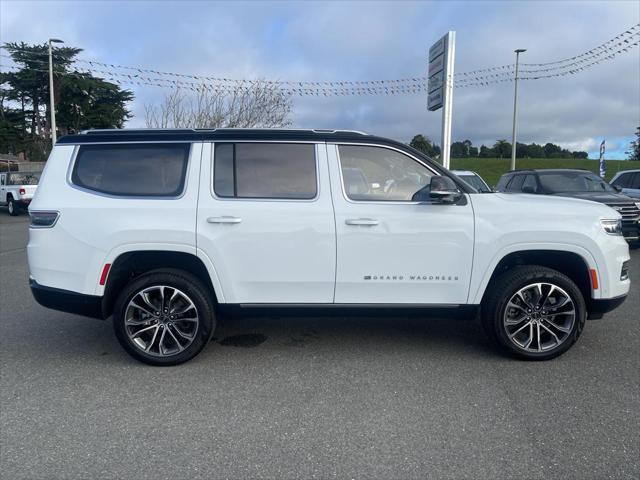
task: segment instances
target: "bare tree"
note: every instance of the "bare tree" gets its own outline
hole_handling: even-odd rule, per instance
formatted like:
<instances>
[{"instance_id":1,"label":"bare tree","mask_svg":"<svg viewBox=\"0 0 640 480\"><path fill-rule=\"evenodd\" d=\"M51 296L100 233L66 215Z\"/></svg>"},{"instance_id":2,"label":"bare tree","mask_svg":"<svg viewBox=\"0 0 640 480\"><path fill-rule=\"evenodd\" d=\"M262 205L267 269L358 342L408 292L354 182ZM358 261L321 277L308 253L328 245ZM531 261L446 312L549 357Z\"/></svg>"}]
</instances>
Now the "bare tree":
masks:
<instances>
[{"instance_id":1,"label":"bare tree","mask_svg":"<svg viewBox=\"0 0 640 480\"><path fill-rule=\"evenodd\" d=\"M147 128L221 128L284 127L290 125L289 115L291 110L291 96L282 91L277 85L264 81L258 80L249 85L233 87L214 87L204 85L192 94L188 94L183 90L177 89L168 94L159 105L145 103L145 120Z\"/></svg>"}]
</instances>

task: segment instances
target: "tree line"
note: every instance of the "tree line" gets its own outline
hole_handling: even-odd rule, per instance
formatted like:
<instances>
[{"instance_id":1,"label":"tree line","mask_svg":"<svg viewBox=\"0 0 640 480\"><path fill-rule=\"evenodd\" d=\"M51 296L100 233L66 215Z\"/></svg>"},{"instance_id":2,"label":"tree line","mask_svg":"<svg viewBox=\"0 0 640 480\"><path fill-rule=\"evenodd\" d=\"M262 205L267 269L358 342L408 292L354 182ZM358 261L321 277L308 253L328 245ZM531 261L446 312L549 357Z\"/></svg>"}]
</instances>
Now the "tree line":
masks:
<instances>
[{"instance_id":1,"label":"tree line","mask_svg":"<svg viewBox=\"0 0 640 480\"><path fill-rule=\"evenodd\" d=\"M492 147L488 147L482 144L480 147L474 146L470 140L452 142L450 153L452 158L510 158L512 153L512 144L505 140L497 140ZM543 145L535 143L528 144L517 142L516 155L517 158L564 158L587 159L589 154L585 151L570 151L552 143L547 143ZM409 145L431 157L436 158L440 157L441 152L441 148L424 135L419 134L414 136Z\"/></svg>"},{"instance_id":2,"label":"tree line","mask_svg":"<svg viewBox=\"0 0 640 480\"><path fill-rule=\"evenodd\" d=\"M5 43L4 46L16 67L0 73L0 153L14 155L26 160L45 161L51 149L50 94L49 83L48 44L30 45L23 43ZM230 91L214 91L203 88L195 92L176 89L157 102L145 104L145 125L151 128L283 127L290 124L291 96L286 94L269 82L257 80L248 87L239 87ZM82 48L61 47L53 49L54 92L57 136L76 133L85 129L122 128L132 116L128 106L134 97L133 93L116 84L73 68L73 64Z\"/></svg>"},{"instance_id":3,"label":"tree line","mask_svg":"<svg viewBox=\"0 0 640 480\"><path fill-rule=\"evenodd\" d=\"M8 153L33 161L45 160L51 148L50 98L48 64L48 44L28 45L24 43L5 43L4 46L16 66L15 70L0 72L0 153ZM64 47L53 49L54 92L57 130L59 136L91 128L121 128L131 116L126 104L133 99L133 93L118 86L85 72L73 71L71 66L75 58L82 50L78 48Z\"/></svg>"}]
</instances>

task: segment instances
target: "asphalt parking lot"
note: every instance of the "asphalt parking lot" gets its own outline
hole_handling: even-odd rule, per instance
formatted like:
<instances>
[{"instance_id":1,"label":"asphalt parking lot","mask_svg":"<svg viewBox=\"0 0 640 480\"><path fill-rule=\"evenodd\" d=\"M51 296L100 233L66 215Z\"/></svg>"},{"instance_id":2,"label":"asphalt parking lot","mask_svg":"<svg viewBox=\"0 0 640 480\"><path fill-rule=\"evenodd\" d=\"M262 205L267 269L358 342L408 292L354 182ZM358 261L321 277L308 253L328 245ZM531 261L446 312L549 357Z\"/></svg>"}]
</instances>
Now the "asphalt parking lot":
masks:
<instances>
[{"instance_id":1,"label":"asphalt parking lot","mask_svg":"<svg viewBox=\"0 0 640 480\"><path fill-rule=\"evenodd\" d=\"M26 259L27 217L11 218L0 208L0 477L8 479L136 478L173 479L202 478L463 478L593 479L640 477L640 282L633 285L631 295L622 307L601 320L589 322L578 344L564 356L546 363L518 362L495 354L474 322L446 319L388 318L273 318L225 320L214 341L197 359L176 368L154 368L135 362L118 346L109 323L46 310L35 303L28 289ZM640 249L632 252L632 276L640 271Z\"/></svg>"}]
</instances>

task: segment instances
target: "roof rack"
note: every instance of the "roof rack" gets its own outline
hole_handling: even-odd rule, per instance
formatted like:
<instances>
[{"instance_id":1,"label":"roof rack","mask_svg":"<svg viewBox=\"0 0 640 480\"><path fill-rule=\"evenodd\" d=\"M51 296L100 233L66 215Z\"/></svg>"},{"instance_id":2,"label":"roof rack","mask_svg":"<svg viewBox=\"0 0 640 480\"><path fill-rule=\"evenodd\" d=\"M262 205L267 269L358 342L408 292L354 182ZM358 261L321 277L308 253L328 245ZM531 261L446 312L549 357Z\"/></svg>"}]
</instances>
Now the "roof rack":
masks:
<instances>
[{"instance_id":1,"label":"roof rack","mask_svg":"<svg viewBox=\"0 0 640 480\"><path fill-rule=\"evenodd\" d=\"M104 135L141 134L139 133L150 134L161 134L172 133L176 134L185 133L207 133L232 131L230 132L249 131L282 132L288 132L293 133L297 132L325 134L346 133L356 134L365 136L369 134L361 131L351 130L327 129L316 129L262 128L210 128L212 129L202 128L191 129L185 128L162 128L158 129L148 128L137 128L135 129L92 129L80 131L81 135L96 135L94 134Z\"/></svg>"}]
</instances>

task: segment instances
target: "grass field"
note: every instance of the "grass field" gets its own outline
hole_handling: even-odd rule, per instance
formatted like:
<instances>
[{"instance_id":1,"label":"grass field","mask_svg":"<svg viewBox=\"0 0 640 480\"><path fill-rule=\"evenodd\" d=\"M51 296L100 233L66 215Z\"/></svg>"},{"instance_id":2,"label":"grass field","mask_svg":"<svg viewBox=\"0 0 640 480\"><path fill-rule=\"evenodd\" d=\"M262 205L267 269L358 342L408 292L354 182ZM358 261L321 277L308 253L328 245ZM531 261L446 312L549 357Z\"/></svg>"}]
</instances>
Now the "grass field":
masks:
<instances>
[{"instance_id":1,"label":"grass field","mask_svg":"<svg viewBox=\"0 0 640 480\"><path fill-rule=\"evenodd\" d=\"M495 186L501 175L510 170L510 159L488 158L451 158L451 169L467 170L471 170L480 174L491 187ZM516 164L516 169L535 168L578 168L587 169L597 173L599 164L597 160L559 159L517 159ZM606 179L610 180L619 170L640 169L640 162L636 161L606 160Z\"/></svg>"}]
</instances>

